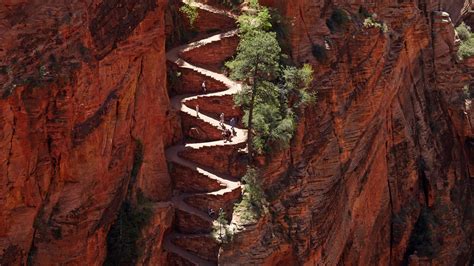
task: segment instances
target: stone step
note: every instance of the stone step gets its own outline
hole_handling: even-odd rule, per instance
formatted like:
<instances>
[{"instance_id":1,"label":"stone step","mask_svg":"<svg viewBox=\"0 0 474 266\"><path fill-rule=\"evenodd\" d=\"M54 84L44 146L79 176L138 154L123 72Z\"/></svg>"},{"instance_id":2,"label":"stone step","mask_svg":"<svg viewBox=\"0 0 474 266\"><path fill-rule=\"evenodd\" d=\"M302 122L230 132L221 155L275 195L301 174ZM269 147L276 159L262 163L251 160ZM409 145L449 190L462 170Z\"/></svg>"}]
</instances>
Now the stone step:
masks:
<instances>
[{"instance_id":1,"label":"stone step","mask_svg":"<svg viewBox=\"0 0 474 266\"><path fill-rule=\"evenodd\" d=\"M195 1L191 3L191 5L203 10L213 13L228 17L233 19L236 20L238 19L238 14L233 13L233 12L226 9L223 9L219 7L215 7L210 4Z\"/></svg>"},{"instance_id":2,"label":"stone step","mask_svg":"<svg viewBox=\"0 0 474 266\"><path fill-rule=\"evenodd\" d=\"M197 46L190 50L186 50L180 53L180 57L194 65L208 69L217 72L222 72L224 65L224 63L233 57L239 43L239 39L237 35L237 31L234 31L233 34L224 35L220 38L212 42L202 44Z\"/></svg>"},{"instance_id":3,"label":"stone step","mask_svg":"<svg viewBox=\"0 0 474 266\"><path fill-rule=\"evenodd\" d=\"M198 164L215 170L218 175L228 175L234 177L239 177L243 175L245 171L245 166L244 155L238 152L246 147L246 143L240 143L236 145L221 145L217 144L214 146L205 146L196 148L192 147L187 147L185 150L178 153L181 158L194 162Z\"/></svg>"},{"instance_id":4,"label":"stone step","mask_svg":"<svg viewBox=\"0 0 474 266\"><path fill-rule=\"evenodd\" d=\"M169 265L217 265L219 245L211 234L215 217L209 217L208 208L218 209L223 208L231 219L233 204L241 197L241 187L239 182L232 180L232 176L241 176L245 170L245 164L241 163L239 151L245 147L246 131L236 127L236 136L233 143L220 140L219 122L216 117L223 111L227 117L233 116L238 117L242 116L242 111L234 108L233 95L241 91L241 85L221 74L217 73L225 60L233 55L238 44L237 29L227 32L214 35L193 43L172 49L167 54L167 59L175 72L180 74L173 79L173 91L181 95L171 98L173 108L181 111L184 135L194 140L204 142L172 146L166 150L166 157L170 163L170 173L173 177L175 189L179 194L171 199L175 209L175 232L167 235L164 246L168 253L167 259ZM236 27L236 16L229 12L196 2L191 3L198 8L199 14L194 26L200 30L198 36L232 29ZM206 81L206 93L201 89L201 82ZM194 108L199 105L199 114ZM188 95L192 93L205 95Z\"/></svg>"},{"instance_id":5,"label":"stone step","mask_svg":"<svg viewBox=\"0 0 474 266\"><path fill-rule=\"evenodd\" d=\"M194 50L198 49L203 48L206 46L218 43L216 50L220 49L222 44L218 44L221 42L225 40L225 39L229 39L238 38L238 34L239 30L238 29L234 29L229 31L216 33L206 38L195 41L187 44L183 46L181 46L185 48L179 49L178 56L181 57ZM233 52L235 53L235 49Z\"/></svg>"},{"instance_id":6,"label":"stone step","mask_svg":"<svg viewBox=\"0 0 474 266\"><path fill-rule=\"evenodd\" d=\"M210 177L199 172L195 169L191 169L180 165L173 162L170 172L170 174L173 178L174 185L174 189L182 193L199 193L210 192L220 190L226 188L226 185L218 180L210 178Z\"/></svg>"},{"instance_id":7,"label":"stone step","mask_svg":"<svg viewBox=\"0 0 474 266\"><path fill-rule=\"evenodd\" d=\"M235 105L234 99L234 95L214 96L209 96L204 95L196 97L198 98L185 101L185 104L189 107L199 105L200 111L213 116L218 119L220 113L224 113L226 117L231 118L229 117L234 117L238 118L243 116L243 112L241 108Z\"/></svg>"},{"instance_id":8,"label":"stone step","mask_svg":"<svg viewBox=\"0 0 474 266\"><path fill-rule=\"evenodd\" d=\"M222 131L218 128L206 122L201 119L196 119L196 117L193 117L186 113L181 112L181 118L183 133L183 135L187 137L187 142L191 142L195 141L204 142L220 140L222 139Z\"/></svg>"},{"instance_id":9,"label":"stone step","mask_svg":"<svg viewBox=\"0 0 474 266\"><path fill-rule=\"evenodd\" d=\"M206 77L222 83L229 89L239 84L238 83L229 79L229 78L222 74L214 72L210 70L198 67L191 64L178 57L177 55L181 49L185 49L186 46L182 47L178 47L173 49L167 53L167 60L172 64L176 66L176 71L184 71L184 69L188 69L196 72L200 74L204 77Z\"/></svg>"},{"instance_id":10,"label":"stone step","mask_svg":"<svg viewBox=\"0 0 474 266\"><path fill-rule=\"evenodd\" d=\"M211 208L217 212L221 208L225 211L227 215L231 218L232 213L234 204L241 198L241 186L236 186L238 187L231 188L221 194L217 193L207 193L191 194L184 197L184 202L191 206L204 212L207 212L208 208Z\"/></svg>"},{"instance_id":11,"label":"stone step","mask_svg":"<svg viewBox=\"0 0 474 266\"><path fill-rule=\"evenodd\" d=\"M168 148L166 151L166 157L168 161L182 166L198 172L201 174L206 176L211 179L217 180L221 183L226 184L226 187L235 186L234 181L233 183L231 175L219 174L215 173L214 169L200 165L194 162L181 158L178 154L186 150L186 146L195 145L199 146L204 144L209 145L209 143L198 143L194 144L178 145Z\"/></svg>"},{"instance_id":12,"label":"stone step","mask_svg":"<svg viewBox=\"0 0 474 266\"><path fill-rule=\"evenodd\" d=\"M180 71L184 71L184 69L187 69L195 72L200 75L201 79L200 83L199 84L199 93L203 93L201 88L201 84L203 80L206 80L206 84L208 82L219 82L225 85L223 86L228 88L236 84L225 76L219 73L209 71L209 70L197 67L198 66L190 65L189 63L181 64L183 63L178 61L176 64L180 70Z\"/></svg>"},{"instance_id":13,"label":"stone step","mask_svg":"<svg viewBox=\"0 0 474 266\"><path fill-rule=\"evenodd\" d=\"M199 33L207 34L213 31L224 31L236 28L237 27L235 18L230 17L226 14L222 12L216 12L212 9L198 3L196 3L198 8L198 15L194 23L193 27L189 27L191 28Z\"/></svg>"},{"instance_id":14,"label":"stone step","mask_svg":"<svg viewBox=\"0 0 474 266\"><path fill-rule=\"evenodd\" d=\"M208 75L198 72L192 69L186 68L181 68L175 65L174 75L179 75L179 77L173 77L173 84L170 85L175 93L180 94L191 94L203 93L202 88L202 82L205 81L206 83L206 93L223 91L227 89L226 85L222 82L216 80Z\"/></svg>"}]
</instances>

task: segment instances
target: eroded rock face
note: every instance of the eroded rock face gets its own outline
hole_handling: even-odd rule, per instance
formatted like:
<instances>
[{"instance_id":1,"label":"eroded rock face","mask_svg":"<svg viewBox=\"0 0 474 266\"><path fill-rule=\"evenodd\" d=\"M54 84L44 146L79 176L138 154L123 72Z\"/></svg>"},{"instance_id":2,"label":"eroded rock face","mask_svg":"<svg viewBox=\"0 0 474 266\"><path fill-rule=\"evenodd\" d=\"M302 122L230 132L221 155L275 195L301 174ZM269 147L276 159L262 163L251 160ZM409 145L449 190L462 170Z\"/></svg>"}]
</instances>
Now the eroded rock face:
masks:
<instances>
[{"instance_id":1,"label":"eroded rock face","mask_svg":"<svg viewBox=\"0 0 474 266\"><path fill-rule=\"evenodd\" d=\"M266 4L276 7L290 19L288 41L293 61L310 63L316 71L315 86L319 93L318 104L303 111L292 149L272 156L265 171L263 184L271 202L271 213L234 236L234 243L220 250L219 263L249 265L383 264L446 265L467 264L472 257L472 178L474 170L473 110L462 91L463 86L474 80L474 60L458 62L454 55L457 45L451 21L458 22L467 3L461 0L381 1L264 0ZM179 115L170 109L166 87L165 28L165 8L176 10L163 0L73 0L43 1L5 0L0 5L0 265L39 264L100 265L105 259L107 234L127 193L141 193L152 202L153 213L138 243L142 252L138 264L163 265L168 261L181 262L162 250L163 235L173 224L183 232L209 232L211 225L170 207L171 183L164 155L165 148L183 138ZM174 180L176 189L185 192L213 191L222 186L176 166L173 170L183 178ZM202 12L196 25L208 33L233 28L236 24ZM173 88L176 93L192 92L201 87L202 75L184 72ZM389 30L386 34L375 28L364 28L358 14L361 6L387 24ZM326 21L337 7L349 12L353 20L342 28L330 30ZM204 126L189 123L184 116L184 134L195 139L210 140L219 138L219 132L203 129L207 135L192 136L191 128ZM139 142L143 147L143 162L136 178L131 179L135 151ZM174 241L198 249L207 238L185 239L177 237ZM219 159L212 159L211 166L236 176L241 174L236 167L224 167ZM223 54L217 54L212 67L219 71L219 62L237 42L229 39ZM217 246L209 244L203 252L215 258ZM196 51L192 58L199 64L206 63L206 57ZM209 80L208 91L220 90L223 85ZM201 207L202 198L190 198L188 202ZM225 154L228 162L238 161L223 150L217 158ZM203 156L194 152L189 158Z\"/></svg>"},{"instance_id":2,"label":"eroded rock face","mask_svg":"<svg viewBox=\"0 0 474 266\"><path fill-rule=\"evenodd\" d=\"M471 64L458 62L455 55L457 43L449 15L434 10L449 6L449 11L457 17L463 7L464 1L350 1L320 1L314 0L280 1L262 1L277 8L289 19L288 41L293 59L300 63L311 63L316 73L314 86L318 91L318 103L300 113L300 123L291 149L270 159L263 175L263 184L271 204L270 214L235 236L235 243L221 250L220 262L228 265L237 260L243 264L283 265L289 261L310 265L381 265L423 262L438 265L467 265L472 255L472 188L472 111L466 108L462 87L473 80ZM377 28L364 28L359 12L361 6L369 13L377 13L377 19L387 24L389 30L385 33ZM327 21L336 9L342 9L352 18L345 26L329 28Z\"/></svg>"},{"instance_id":3,"label":"eroded rock face","mask_svg":"<svg viewBox=\"0 0 474 266\"><path fill-rule=\"evenodd\" d=\"M0 265L24 264L28 261L38 265L65 264L100 265L105 259L107 232L114 220L131 182L134 191L140 191L153 202L166 201L170 195L170 181L164 156L164 148L180 137L180 130L174 113L170 112L166 84L164 10L167 4L165 0L109 0L65 1L3 1L0 5L0 59L0 95L0 212ZM141 243L149 257L141 260L156 263L163 233L171 225L169 208L156 205L151 225L144 231L151 232ZM143 163L135 180L130 180L135 151L138 141L143 147Z\"/></svg>"}]
</instances>

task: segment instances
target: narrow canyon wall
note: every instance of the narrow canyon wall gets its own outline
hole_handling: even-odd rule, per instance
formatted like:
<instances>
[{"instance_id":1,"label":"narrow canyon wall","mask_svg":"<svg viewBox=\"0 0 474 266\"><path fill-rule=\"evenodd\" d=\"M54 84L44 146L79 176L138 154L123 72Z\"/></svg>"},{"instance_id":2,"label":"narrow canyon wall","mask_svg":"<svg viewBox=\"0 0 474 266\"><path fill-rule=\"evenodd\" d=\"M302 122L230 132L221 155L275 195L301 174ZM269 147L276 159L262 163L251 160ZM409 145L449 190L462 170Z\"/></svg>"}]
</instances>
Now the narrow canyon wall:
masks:
<instances>
[{"instance_id":1,"label":"narrow canyon wall","mask_svg":"<svg viewBox=\"0 0 474 266\"><path fill-rule=\"evenodd\" d=\"M178 139L180 131L175 113L170 111L168 94L166 89L165 28L164 12L167 4L166 0L69 0L39 1L8 0L0 2L0 161L0 265L17 265L31 263L38 265L64 264L75 265L101 265L105 258L107 233L127 193L139 193L152 202L153 214L140 242L142 253L141 261L157 265L162 258L161 243L164 231L170 226L172 214L169 206L160 202L169 199L171 184L164 155L164 147ZM143 151L143 162L135 178L131 180L133 164L139 146Z\"/></svg>"},{"instance_id":2,"label":"narrow canyon wall","mask_svg":"<svg viewBox=\"0 0 474 266\"><path fill-rule=\"evenodd\" d=\"M472 61L460 62L455 55L458 43L451 20L457 20L465 1L330 1L308 0L286 1L263 1L263 3L277 8L287 19L287 42L294 62L311 64L315 71L314 89L318 92L317 104L304 110L299 116L300 122L291 149L268 159L262 178L262 183L270 203L270 213L255 223L246 225L243 230L234 236L234 243L222 247L220 259L221 264L231 264L235 261L249 265L286 265L290 262L308 265L390 265L432 263L436 265L467 265L472 261L473 189L473 153L470 100L463 92L463 86L474 81ZM364 27L361 13L364 9L388 26L388 31ZM337 9L342 10L351 18L345 25L330 29L327 22ZM441 12L437 10L447 10L453 17Z\"/></svg>"},{"instance_id":3,"label":"narrow canyon wall","mask_svg":"<svg viewBox=\"0 0 474 266\"><path fill-rule=\"evenodd\" d=\"M466 265L472 258L473 191L474 160L471 99L463 93L463 86L474 81L474 59L459 61L455 56L457 44L451 21L459 22L467 3L461 0L378 1L264 0L265 4L275 7L286 17L286 41L293 62L311 64L315 71L314 89L318 91L317 104L301 111L296 135L291 149L268 158L262 182L271 205L270 213L234 236L234 243L221 247L220 264L262 265L411 264ZM107 256L106 237L127 195L142 194L151 204L152 215L138 242L141 252L137 264L164 265L163 234L171 227L173 211L168 202L172 188L163 150L182 138L180 116L170 109L166 84L165 39L172 45L189 36L174 36L180 19L169 15L165 21L165 12L176 12L177 6L168 4L166 0L49 0L43 1L5 0L0 3L0 179L0 265L37 264L101 265ZM388 32L364 27L359 12L361 6L388 25ZM344 27L330 31L326 22L336 9L343 9L352 18ZM184 74L176 92L198 87L202 77ZM135 177L134 168L138 151L143 151L143 160ZM435 11L446 10L451 17ZM220 85L209 83L210 90ZM232 38L227 44L236 45Z\"/></svg>"}]
</instances>

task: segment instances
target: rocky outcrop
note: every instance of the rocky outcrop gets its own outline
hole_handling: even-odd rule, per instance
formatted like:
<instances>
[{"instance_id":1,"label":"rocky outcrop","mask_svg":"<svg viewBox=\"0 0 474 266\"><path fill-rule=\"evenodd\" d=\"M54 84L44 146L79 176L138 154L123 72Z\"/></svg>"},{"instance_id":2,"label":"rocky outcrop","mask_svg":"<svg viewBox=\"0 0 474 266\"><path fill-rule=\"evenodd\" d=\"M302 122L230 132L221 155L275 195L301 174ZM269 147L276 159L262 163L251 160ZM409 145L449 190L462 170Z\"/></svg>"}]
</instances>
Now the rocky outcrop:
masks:
<instances>
[{"instance_id":1,"label":"rocky outcrop","mask_svg":"<svg viewBox=\"0 0 474 266\"><path fill-rule=\"evenodd\" d=\"M147 210L146 221L134 242L139 254L132 262L142 265L234 264L247 265L316 265L357 264L466 265L472 262L474 143L471 99L462 89L474 81L474 62L472 58L460 62L455 55L458 43L452 26L468 16L466 0L379 1L265 0L260 1L277 8L284 16L277 26L286 51L296 64L310 63L315 71L314 89L318 92L318 103L298 113L299 126L290 149L267 158L262 181L270 205L269 213L256 222L242 225L230 244L221 246L211 234L215 217L208 217L207 208L223 208L230 216L241 192L238 179L243 173L244 130L239 129L234 143L224 143L220 138L218 114L225 111L227 117L241 117L241 110L232 106L232 96L240 87L222 74L222 63L231 56L237 45L235 16L219 7L218 0L197 1L213 5L197 4L199 15L193 28L177 12L182 3L176 0L135 0L41 1L5 0L0 3L0 239L0 265L102 264L107 258L107 238L111 238L111 227L120 223L122 206L139 206ZM363 15L374 14L377 25L368 28L363 25ZM200 90L203 79L207 85L207 92ZM165 38L169 48L166 64ZM172 50L179 43L190 43ZM200 105L199 118L194 110ZM384 22L389 31L382 32Z\"/></svg>"},{"instance_id":2,"label":"rocky outcrop","mask_svg":"<svg viewBox=\"0 0 474 266\"><path fill-rule=\"evenodd\" d=\"M175 145L167 149L166 154L171 167L175 194L171 200L176 210L173 231L167 234L164 248L168 252L167 261L168 265L215 265L218 261L218 252L221 243L213 233L215 226L228 226L216 222L221 210L225 211L227 218L232 217L233 205L241 198L241 187L239 179L244 169L244 160L241 152L245 147L247 131L234 127L232 140L223 140L220 134L222 128L230 129L229 118L241 118L242 112L234 106L233 96L241 90L241 85L235 82L218 72L225 59L233 55L237 45L237 30L231 30L227 32L216 32L205 38L170 50L167 54L167 58L172 65L171 70L181 75L170 73L177 78L195 83L184 90L193 94L177 95L171 99L173 107L183 115L183 126L186 143ZM200 3L191 3L192 6L199 10L200 16L204 13L213 13L209 17L200 17L195 27L201 31L196 36L209 35L209 25L225 31L229 20L233 21L237 16L222 9ZM180 94L185 83L177 81L170 85L175 93ZM211 85L210 90L200 86L203 81ZM222 112L226 113L223 121L218 120Z\"/></svg>"},{"instance_id":3,"label":"rocky outcrop","mask_svg":"<svg viewBox=\"0 0 474 266\"><path fill-rule=\"evenodd\" d=\"M466 111L462 89L472 78L465 63L459 63L455 55L457 45L450 17L436 10L443 7L456 17L463 5L464 1L365 1L276 1L263 1L278 8L287 18L288 32L286 40L289 44L293 61L310 63L315 71L314 87L318 92L317 104L303 111L299 116L300 123L291 149L268 159L263 182L270 205L270 213L255 225L248 225L234 237L235 242L221 251L220 260L221 264L231 264L235 261L245 264L273 265L290 261L308 265L356 264L361 265L383 264L430 263L437 265L467 265L472 255L472 188L472 134L470 112ZM376 20L389 26L387 33L376 27L368 28L363 26L363 14L377 13ZM334 23L342 13L348 16L347 23Z\"/></svg>"},{"instance_id":4,"label":"rocky outcrop","mask_svg":"<svg viewBox=\"0 0 474 266\"><path fill-rule=\"evenodd\" d=\"M0 5L1 58L0 89L0 146L2 151L0 157L0 265L16 265L30 263L39 265L64 264L100 265L106 257L106 240L108 231L115 218L129 187L134 191L139 191L154 203L169 200L171 182L167 171L164 148L181 136L176 116L170 109L166 86L164 12L166 0L152 0L95 0L91 1L3 1ZM164 232L170 224L169 209L158 204L153 207L152 223L145 229L147 236L140 242L150 256L142 260L157 261L153 250L161 250L161 241ZM136 145L143 147L143 161L135 179L131 179Z\"/></svg>"}]
</instances>

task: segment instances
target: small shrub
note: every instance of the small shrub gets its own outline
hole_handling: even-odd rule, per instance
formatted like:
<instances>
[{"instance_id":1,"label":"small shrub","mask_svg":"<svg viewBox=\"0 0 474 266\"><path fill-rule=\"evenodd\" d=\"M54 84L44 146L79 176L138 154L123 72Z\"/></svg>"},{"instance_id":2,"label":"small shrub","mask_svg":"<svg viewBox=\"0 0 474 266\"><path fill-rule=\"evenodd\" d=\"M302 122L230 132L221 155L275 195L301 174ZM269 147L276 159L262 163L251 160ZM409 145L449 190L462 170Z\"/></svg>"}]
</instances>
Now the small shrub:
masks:
<instances>
[{"instance_id":1,"label":"small shrub","mask_svg":"<svg viewBox=\"0 0 474 266\"><path fill-rule=\"evenodd\" d=\"M344 10L340 9L335 9L332 14L331 16L331 20L338 26L342 26L348 22L349 20L349 18L347 14Z\"/></svg>"},{"instance_id":2,"label":"small shrub","mask_svg":"<svg viewBox=\"0 0 474 266\"><path fill-rule=\"evenodd\" d=\"M259 171L255 168L249 167L245 176L242 178L245 183L245 189L248 194L249 202L259 210L262 210L265 204L265 196L263 191L258 180L260 176L260 175Z\"/></svg>"},{"instance_id":3,"label":"small shrub","mask_svg":"<svg viewBox=\"0 0 474 266\"><path fill-rule=\"evenodd\" d=\"M464 100L469 99L473 98L472 97L472 93L470 89L470 86L469 85L465 85L463 88L463 98Z\"/></svg>"},{"instance_id":4,"label":"small shrub","mask_svg":"<svg viewBox=\"0 0 474 266\"><path fill-rule=\"evenodd\" d=\"M466 41L470 39L471 37L472 31L471 33L471 28L463 22L457 27L456 26L456 31L459 37L462 41Z\"/></svg>"},{"instance_id":5,"label":"small shrub","mask_svg":"<svg viewBox=\"0 0 474 266\"><path fill-rule=\"evenodd\" d=\"M326 23L328 27L331 31L332 32L336 30L340 29L346 26L347 22L349 22L350 19L348 15L344 10L340 9L335 9L332 14L330 18L326 20Z\"/></svg>"},{"instance_id":6,"label":"small shrub","mask_svg":"<svg viewBox=\"0 0 474 266\"><path fill-rule=\"evenodd\" d=\"M0 66L0 74L3 75L7 75L9 71L9 67L7 66Z\"/></svg>"},{"instance_id":7,"label":"small shrub","mask_svg":"<svg viewBox=\"0 0 474 266\"><path fill-rule=\"evenodd\" d=\"M198 8L192 5L193 1L194 0L187 0L184 4L180 9L181 12L188 18L189 22L189 23L193 28L194 23L198 16Z\"/></svg>"},{"instance_id":8,"label":"small shrub","mask_svg":"<svg viewBox=\"0 0 474 266\"><path fill-rule=\"evenodd\" d=\"M471 31L471 28L468 26L463 22L456 29L456 31L458 35L461 40L461 44L459 48L458 53L459 58L463 59L469 57L474 56L474 35Z\"/></svg>"},{"instance_id":9,"label":"small shrub","mask_svg":"<svg viewBox=\"0 0 474 266\"><path fill-rule=\"evenodd\" d=\"M250 167L248 167L246 175L241 179L245 182L244 189L244 193L241 201L235 206L234 210L237 216L239 216L240 220L244 222L249 222L257 220L262 214L267 211L267 203L265 195L262 189L258 180L260 175L257 169Z\"/></svg>"},{"instance_id":10,"label":"small shrub","mask_svg":"<svg viewBox=\"0 0 474 266\"><path fill-rule=\"evenodd\" d=\"M384 33L388 31L388 26L384 23L377 20L376 20L374 16L370 16L365 19L363 24L365 28L376 28L380 29Z\"/></svg>"},{"instance_id":11,"label":"small shrub","mask_svg":"<svg viewBox=\"0 0 474 266\"><path fill-rule=\"evenodd\" d=\"M104 265L134 265L137 259L140 255L140 249L137 245L137 241L143 228L149 221L152 215L152 209L147 205L138 205L135 207L128 202L124 202L116 220L112 226L107 236L107 257Z\"/></svg>"},{"instance_id":12,"label":"small shrub","mask_svg":"<svg viewBox=\"0 0 474 266\"><path fill-rule=\"evenodd\" d=\"M61 239L62 237L62 231L60 227L56 227L52 229L52 234L55 239Z\"/></svg>"},{"instance_id":13,"label":"small shrub","mask_svg":"<svg viewBox=\"0 0 474 266\"><path fill-rule=\"evenodd\" d=\"M458 51L458 54L461 59L467 58L473 56L474 56L474 39L472 36L468 41L462 42L462 43Z\"/></svg>"},{"instance_id":14,"label":"small shrub","mask_svg":"<svg viewBox=\"0 0 474 266\"><path fill-rule=\"evenodd\" d=\"M327 61L327 51L325 47L321 45L315 44L317 45L313 45L312 49L312 53L313 55L319 62L324 63Z\"/></svg>"},{"instance_id":15,"label":"small shrub","mask_svg":"<svg viewBox=\"0 0 474 266\"><path fill-rule=\"evenodd\" d=\"M230 229L228 223L226 216L226 213L221 209L218 216L217 220L214 222L213 227L213 235L215 239L221 243L228 243L232 241L233 233Z\"/></svg>"},{"instance_id":16,"label":"small shrub","mask_svg":"<svg viewBox=\"0 0 474 266\"><path fill-rule=\"evenodd\" d=\"M39 70L39 74L40 78L42 78L48 75L49 73L46 65L41 65L43 66L40 66Z\"/></svg>"},{"instance_id":17,"label":"small shrub","mask_svg":"<svg viewBox=\"0 0 474 266\"><path fill-rule=\"evenodd\" d=\"M132 204L130 200L124 201L119 211L118 215L107 236L107 257L104 265L134 265L137 259L140 255L141 250L137 245L137 241L144 226L147 225L153 213L152 208L151 201L144 196L141 190L138 190L136 197L136 206ZM131 188L137 176L143 161L144 146L140 140L135 140L134 160L130 176L129 188L127 194L130 195Z\"/></svg>"}]
</instances>

